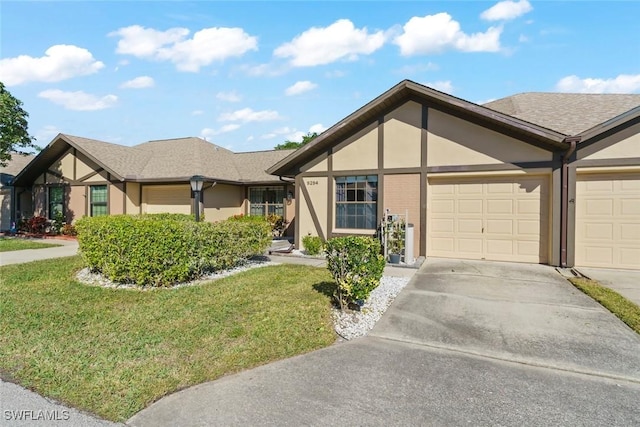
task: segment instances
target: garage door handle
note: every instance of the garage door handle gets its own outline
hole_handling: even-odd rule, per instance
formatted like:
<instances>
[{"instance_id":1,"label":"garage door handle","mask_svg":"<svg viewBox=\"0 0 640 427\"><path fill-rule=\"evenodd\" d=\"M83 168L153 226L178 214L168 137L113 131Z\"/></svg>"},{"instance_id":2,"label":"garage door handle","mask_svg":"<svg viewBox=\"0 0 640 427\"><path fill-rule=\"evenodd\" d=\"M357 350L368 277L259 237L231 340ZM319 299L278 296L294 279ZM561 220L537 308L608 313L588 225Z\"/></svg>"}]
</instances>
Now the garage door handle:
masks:
<instances>
[{"instance_id":1,"label":"garage door handle","mask_svg":"<svg viewBox=\"0 0 640 427\"><path fill-rule=\"evenodd\" d=\"M482 227L482 233L484 233L484 227Z\"/></svg>"}]
</instances>

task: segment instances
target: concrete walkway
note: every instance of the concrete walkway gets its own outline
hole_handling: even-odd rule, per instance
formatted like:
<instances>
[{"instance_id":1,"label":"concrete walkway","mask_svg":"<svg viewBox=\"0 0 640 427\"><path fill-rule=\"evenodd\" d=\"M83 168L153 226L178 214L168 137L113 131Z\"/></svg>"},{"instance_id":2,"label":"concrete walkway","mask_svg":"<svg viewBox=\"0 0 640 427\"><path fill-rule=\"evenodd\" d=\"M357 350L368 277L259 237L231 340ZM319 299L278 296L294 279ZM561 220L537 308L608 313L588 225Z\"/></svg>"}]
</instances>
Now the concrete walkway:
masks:
<instances>
[{"instance_id":1,"label":"concrete walkway","mask_svg":"<svg viewBox=\"0 0 640 427\"><path fill-rule=\"evenodd\" d=\"M603 269L580 267L575 268L583 275L597 281L601 284L617 292L640 307L640 270L621 270Z\"/></svg>"},{"instance_id":2,"label":"concrete walkway","mask_svg":"<svg viewBox=\"0 0 640 427\"><path fill-rule=\"evenodd\" d=\"M577 290L549 266L446 260L428 260L393 304L369 336L232 375L167 396L132 417L126 424L133 426L280 425L519 425L640 425L638 398L640 394L640 337L602 307Z\"/></svg>"},{"instance_id":3,"label":"concrete walkway","mask_svg":"<svg viewBox=\"0 0 640 427\"><path fill-rule=\"evenodd\" d=\"M16 251L0 252L0 266L23 263L40 260L64 257L76 255L78 251L78 245L77 241L51 238L52 239L38 239L37 241L44 243L48 243L62 245L57 247L37 249L28 249Z\"/></svg>"}]
</instances>

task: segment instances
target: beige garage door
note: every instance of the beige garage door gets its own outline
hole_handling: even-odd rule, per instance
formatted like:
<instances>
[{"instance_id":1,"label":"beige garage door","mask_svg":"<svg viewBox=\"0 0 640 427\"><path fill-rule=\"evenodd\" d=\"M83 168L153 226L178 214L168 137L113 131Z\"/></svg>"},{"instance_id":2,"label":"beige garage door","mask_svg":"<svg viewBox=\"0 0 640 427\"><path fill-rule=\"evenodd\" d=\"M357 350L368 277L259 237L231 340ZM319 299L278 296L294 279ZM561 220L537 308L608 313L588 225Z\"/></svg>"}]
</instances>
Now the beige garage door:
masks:
<instances>
[{"instance_id":1,"label":"beige garage door","mask_svg":"<svg viewBox=\"0 0 640 427\"><path fill-rule=\"evenodd\" d=\"M624 174L578 174L576 186L576 248L575 263L579 266L640 269L640 173L628 173Z\"/></svg>"},{"instance_id":2,"label":"beige garage door","mask_svg":"<svg viewBox=\"0 0 640 427\"><path fill-rule=\"evenodd\" d=\"M146 203L146 213L177 213L190 214L192 201L190 197L190 187L187 185L167 185L163 186L143 187L143 203Z\"/></svg>"},{"instance_id":3,"label":"beige garage door","mask_svg":"<svg viewBox=\"0 0 640 427\"><path fill-rule=\"evenodd\" d=\"M547 176L528 176L513 177L449 179L430 178L428 181L427 256L543 263L548 262L549 211L549 185Z\"/></svg>"}]
</instances>

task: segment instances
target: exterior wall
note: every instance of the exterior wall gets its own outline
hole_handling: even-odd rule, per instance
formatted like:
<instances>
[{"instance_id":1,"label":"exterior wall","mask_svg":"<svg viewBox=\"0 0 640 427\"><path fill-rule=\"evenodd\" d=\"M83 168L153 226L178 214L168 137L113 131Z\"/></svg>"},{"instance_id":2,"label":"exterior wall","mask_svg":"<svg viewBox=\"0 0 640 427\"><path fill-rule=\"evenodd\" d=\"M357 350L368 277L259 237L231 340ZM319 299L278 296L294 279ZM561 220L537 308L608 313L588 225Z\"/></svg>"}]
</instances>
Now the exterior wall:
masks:
<instances>
[{"instance_id":1,"label":"exterior wall","mask_svg":"<svg viewBox=\"0 0 640 427\"><path fill-rule=\"evenodd\" d=\"M11 187L0 186L0 231L10 230L11 225Z\"/></svg>"},{"instance_id":2,"label":"exterior wall","mask_svg":"<svg viewBox=\"0 0 640 427\"><path fill-rule=\"evenodd\" d=\"M640 158L640 123L625 129L609 137L592 144L582 147L578 146L577 160L590 160L613 159L636 158Z\"/></svg>"},{"instance_id":3,"label":"exterior wall","mask_svg":"<svg viewBox=\"0 0 640 427\"><path fill-rule=\"evenodd\" d=\"M521 162L552 161L552 153L483 127L430 108L428 122L428 137L427 154L429 166L474 165L483 165Z\"/></svg>"},{"instance_id":4,"label":"exterior wall","mask_svg":"<svg viewBox=\"0 0 640 427\"><path fill-rule=\"evenodd\" d=\"M76 153L76 163L75 167L76 175L77 179L82 179L82 178L95 172L96 171L101 169L97 164L89 159L84 154L80 153Z\"/></svg>"},{"instance_id":5,"label":"exterior wall","mask_svg":"<svg viewBox=\"0 0 640 427\"><path fill-rule=\"evenodd\" d=\"M414 254L419 254L420 250L420 240L422 235L422 231L420 225L420 189L421 187L420 174L398 174L394 175L384 175L384 209L389 209L389 213L402 214L408 213L408 223L414 224Z\"/></svg>"},{"instance_id":6,"label":"exterior wall","mask_svg":"<svg viewBox=\"0 0 640 427\"><path fill-rule=\"evenodd\" d=\"M337 171L344 170L373 169L378 167L378 127L377 123L373 123L346 140L335 148L332 156L333 170Z\"/></svg>"},{"instance_id":7,"label":"exterior wall","mask_svg":"<svg viewBox=\"0 0 640 427\"><path fill-rule=\"evenodd\" d=\"M231 216L243 213L242 209L245 193L244 187L240 186L221 184L215 186L204 190L203 200L204 208L204 214L206 221L214 222L227 219Z\"/></svg>"},{"instance_id":8,"label":"exterior wall","mask_svg":"<svg viewBox=\"0 0 640 427\"><path fill-rule=\"evenodd\" d=\"M47 200L46 202L46 187L42 185L38 185L33 187L33 193L34 191L33 200L34 205L33 214L39 216L46 216L47 212L46 211Z\"/></svg>"},{"instance_id":9,"label":"exterior wall","mask_svg":"<svg viewBox=\"0 0 640 427\"><path fill-rule=\"evenodd\" d=\"M67 217L67 221L72 222L82 217L83 216L87 215L87 189L83 186L71 186L66 189L68 192Z\"/></svg>"},{"instance_id":10,"label":"exterior wall","mask_svg":"<svg viewBox=\"0 0 640 427\"><path fill-rule=\"evenodd\" d=\"M141 187L139 183L127 182L126 185L126 199L125 208L127 214L137 214L141 213Z\"/></svg>"},{"instance_id":11,"label":"exterior wall","mask_svg":"<svg viewBox=\"0 0 640 427\"><path fill-rule=\"evenodd\" d=\"M297 229L296 236L296 246L301 248L301 236L312 235L326 239L327 233L328 209L328 203L327 194L329 181L327 177L314 177L297 180L296 187L297 194L296 198L297 204L296 225Z\"/></svg>"},{"instance_id":12,"label":"exterior wall","mask_svg":"<svg viewBox=\"0 0 640 427\"><path fill-rule=\"evenodd\" d=\"M385 168L397 168L420 167L421 159L421 134L422 106L416 102L410 101L385 116L384 121L383 133L384 137L383 162Z\"/></svg>"},{"instance_id":13,"label":"exterior wall","mask_svg":"<svg viewBox=\"0 0 640 427\"><path fill-rule=\"evenodd\" d=\"M108 185L108 210L109 214L114 215L121 214L125 213L125 204L124 183L119 183L115 184Z\"/></svg>"}]
</instances>

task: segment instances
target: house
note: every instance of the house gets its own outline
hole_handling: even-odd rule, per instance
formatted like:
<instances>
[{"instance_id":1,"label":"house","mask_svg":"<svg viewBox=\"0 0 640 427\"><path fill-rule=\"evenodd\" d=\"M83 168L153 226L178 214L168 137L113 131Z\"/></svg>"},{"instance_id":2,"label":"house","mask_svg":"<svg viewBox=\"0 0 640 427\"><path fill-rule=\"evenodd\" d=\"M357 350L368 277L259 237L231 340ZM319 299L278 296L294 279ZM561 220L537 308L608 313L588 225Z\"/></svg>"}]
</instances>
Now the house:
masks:
<instances>
[{"instance_id":1,"label":"house","mask_svg":"<svg viewBox=\"0 0 640 427\"><path fill-rule=\"evenodd\" d=\"M408 222L414 225L414 255L542 263L560 266L587 266L640 269L640 95L535 93L520 94L491 102L483 106L405 80L339 122L308 144L267 169L267 173L295 181L295 243L300 248L301 237L310 234L326 238L353 234L372 235L387 213L408 214Z\"/></svg>"},{"instance_id":2,"label":"house","mask_svg":"<svg viewBox=\"0 0 640 427\"><path fill-rule=\"evenodd\" d=\"M208 221L218 221L237 214L265 215L273 213L284 216L289 222L294 217L293 184L265 172L268 167L290 154L293 150L282 150L236 153L196 137L151 141L130 147L75 136L60 134L21 170L13 180L13 185L19 195L13 217L45 216L52 220L59 211L69 223L80 217L112 214L171 213L192 213L194 209L193 196L189 182L191 176L198 175L205 177L204 189L200 194L200 211Z\"/></svg>"},{"instance_id":3,"label":"house","mask_svg":"<svg viewBox=\"0 0 640 427\"><path fill-rule=\"evenodd\" d=\"M11 229L12 225L15 221L15 216L12 216L12 212L20 211L21 206L15 203L23 199L22 194L16 190L13 184L13 178L35 157L32 155L24 155L17 153L12 153L12 158L5 167L0 166L0 231L6 231ZM30 210L30 204L26 207Z\"/></svg>"}]
</instances>

